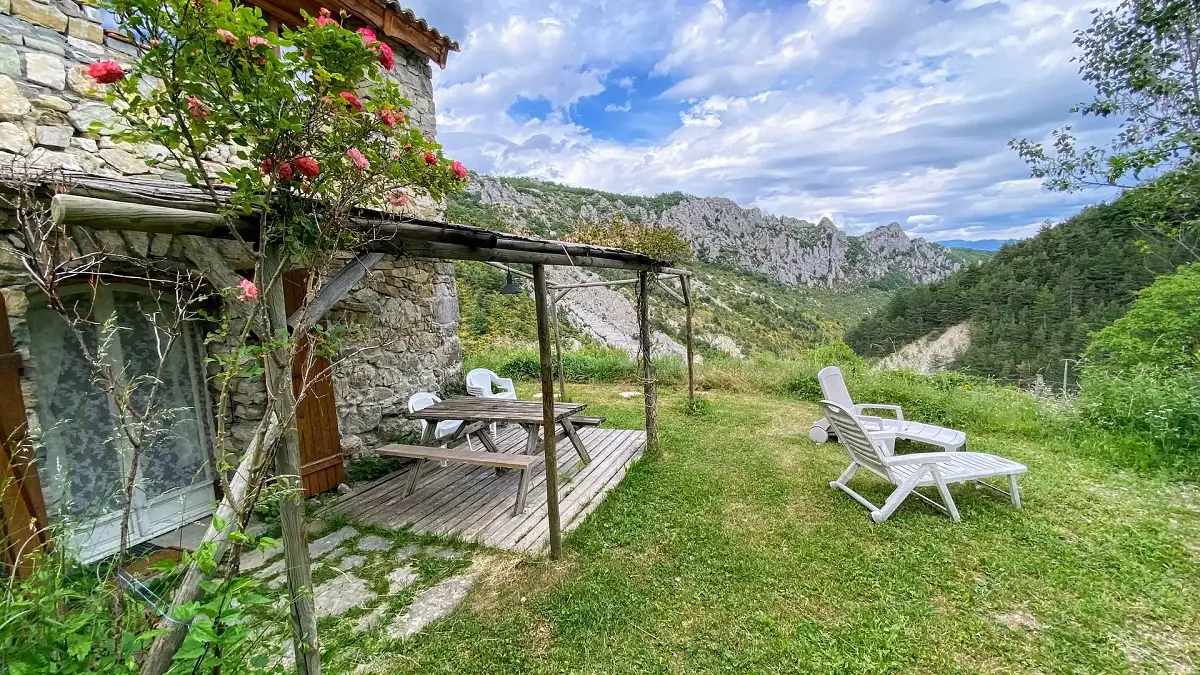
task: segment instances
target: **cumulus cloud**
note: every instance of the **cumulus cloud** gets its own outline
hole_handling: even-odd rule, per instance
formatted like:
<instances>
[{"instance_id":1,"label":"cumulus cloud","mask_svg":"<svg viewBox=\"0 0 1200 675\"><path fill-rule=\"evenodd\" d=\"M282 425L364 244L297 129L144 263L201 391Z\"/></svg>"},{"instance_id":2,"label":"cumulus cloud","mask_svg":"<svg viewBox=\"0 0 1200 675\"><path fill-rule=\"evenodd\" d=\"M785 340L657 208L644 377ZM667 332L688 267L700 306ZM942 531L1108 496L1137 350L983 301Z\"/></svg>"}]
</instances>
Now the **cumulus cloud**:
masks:
<instances>
[{"instance_id":1,"label":"cumulus cloud","mask_svg":"<svg viewBox=\"0 0 1200 675\"><path fill-rule=\"evenodd\" d=\"M1097 0L811 0L807 3L764 0L666 0L650 3L614 3L609 0L463 0L415 0L405 3L460 40L464 48L436 78L440 138L448 152L481 172L528 175L608 190L649 194L677 190L707 196L723 196L776 213L812 219L828 214L853 233L896 220L912 233L934 239L1026 236L1045 220L1063 217L1105 194L1062 195L1045 192L1005 144L1011 136L1041 138L1068 120L1067 108L1090 95L1070 62L1072 31L1085 25ZM545 101L550 112L533 118L510 111L519 99Z\"/></svg>"}]
</instances>

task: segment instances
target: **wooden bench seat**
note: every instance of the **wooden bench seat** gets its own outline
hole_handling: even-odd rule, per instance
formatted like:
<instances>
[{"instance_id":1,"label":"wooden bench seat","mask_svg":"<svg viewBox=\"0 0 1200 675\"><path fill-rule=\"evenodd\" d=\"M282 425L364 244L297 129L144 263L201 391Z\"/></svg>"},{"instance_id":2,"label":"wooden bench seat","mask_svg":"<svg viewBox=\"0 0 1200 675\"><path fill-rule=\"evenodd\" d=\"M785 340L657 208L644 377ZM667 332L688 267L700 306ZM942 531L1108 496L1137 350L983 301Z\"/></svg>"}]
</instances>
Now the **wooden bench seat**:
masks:
<instances>
[{"instance_id":1,"label":"wooden bench seat","mask_svg":"<svg viewBox=\"0 0 1200 675\"><path fill-rule=\"evenodd\" d=\"M577 427L586 426L598 426L604 423L605 419L604 417L590 417L579 415L575 415L569 418L573 425Z\"/></svg>"},{"instance_id":2,"label":"wooden bench seat","mask_svg":"<svg viewBox=\"0 0 1200 675\"><path fill-rule=\"evenodd\" d=\"M499 470L520 470L518 491L513 513L517 515L524 511L531 466L541 460L537 456L505 453L463 450L463 449L392 444L377 449L378 455L385 457L409 458L417 460L412 469L404 497L408 497L415 491L421 470L427 461L454 462L493 467Z\"/></svg>"}]
</instances>

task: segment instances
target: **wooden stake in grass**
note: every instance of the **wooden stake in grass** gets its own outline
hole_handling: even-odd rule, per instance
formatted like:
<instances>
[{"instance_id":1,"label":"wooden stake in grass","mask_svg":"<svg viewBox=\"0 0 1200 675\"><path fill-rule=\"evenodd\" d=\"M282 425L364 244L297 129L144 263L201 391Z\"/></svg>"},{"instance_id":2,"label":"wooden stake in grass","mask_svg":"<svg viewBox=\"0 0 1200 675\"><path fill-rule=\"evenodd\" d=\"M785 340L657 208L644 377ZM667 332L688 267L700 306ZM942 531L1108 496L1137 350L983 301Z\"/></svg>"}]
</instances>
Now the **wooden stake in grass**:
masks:
<instances>
[{"instance_id":1,"label":"wooden stake in grass","mask_svg":"<svg viewBox=\"0 0 1200 675\"><path fill-rule=\"evenodd\" d=\"M533 267L538 340L541 371L541 386L543 410L543 443L545 458L548 521L549 527L551 558L555 560L562 559L561 529L557 485L556 432L553 370L551 355L550 313L544 266L536 263Z\"/></svg>"},{"instance_id":2,"label":"wooden stake in grass","mask_svg":"<svg viewBox=\"0 0 1200 675\"><path fill-rule=\"evenodd\" d=\"M688 410L692 412L695 408L694 373L693 328L693 308L690 284L690 279L684 275L679 276L686 312L686 357L688 392Z\"/></svg>"},{"instance_id":3,"label":"wooden stake in grass","mask_svg":"<svg viewBox=\"0 0 1200 675\"><path fill-rule=\"evenodd\" d=\"M657 450L659 444L657 418L657 383L654 377L651 355L651 346L649 308L649 301L651 273L642 269L638 274L638 310L639 332L639 348L641 359L645 412L645 429L647 437L647 450L653 452Z\"/></svg>"}]
</instances>

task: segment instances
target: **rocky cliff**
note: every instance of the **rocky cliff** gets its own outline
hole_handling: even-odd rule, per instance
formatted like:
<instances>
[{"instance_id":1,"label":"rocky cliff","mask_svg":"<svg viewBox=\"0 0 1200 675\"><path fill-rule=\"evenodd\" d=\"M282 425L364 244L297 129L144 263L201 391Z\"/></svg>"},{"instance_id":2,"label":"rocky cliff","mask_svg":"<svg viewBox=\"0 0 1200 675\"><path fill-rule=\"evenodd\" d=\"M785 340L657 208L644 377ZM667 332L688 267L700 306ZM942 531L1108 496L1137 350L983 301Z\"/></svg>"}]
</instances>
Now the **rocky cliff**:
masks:
<instances>
[{"instance_id":1,"label":"rocky cliff","mask_svg":"<svg viewBox=\"0 0 1200 675\"><path fill-rule=\"evenodd\" d=\"M642 198L567 187L523 179L501 179L476 175L467 189L480 204L499 208L512 223L548 230L542 234L564 235L563 230L580 221L601 221L620 215L638 221L673 228L689 242L695 255L700 261L732 265L788 284L827 288L888 280L894 285L929 283L945 277L959 267L946 248L920 239L910 239L896 222L856 237L847 235L826 218L814 223L799 219L765 214L759 209L745 209L729 199L692 197L681 193Z\"/></svg>"}]
</instances>

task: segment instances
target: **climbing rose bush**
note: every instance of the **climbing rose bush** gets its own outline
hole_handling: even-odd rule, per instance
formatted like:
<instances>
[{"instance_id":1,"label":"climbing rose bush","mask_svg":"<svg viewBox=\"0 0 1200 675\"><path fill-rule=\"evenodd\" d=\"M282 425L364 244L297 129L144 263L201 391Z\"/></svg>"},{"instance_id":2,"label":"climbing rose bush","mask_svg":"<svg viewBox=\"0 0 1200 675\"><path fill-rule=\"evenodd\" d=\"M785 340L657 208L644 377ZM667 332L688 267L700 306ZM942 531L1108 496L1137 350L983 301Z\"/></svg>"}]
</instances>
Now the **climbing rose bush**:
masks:
<instances>
[{"instance_id":1,"label":"climbing rose bush","mask_svg":"<svg viewBox=\"0 0 1200 675\"><path fill-rule=\"evenodd\" d=\"M108 5L144 52L129 69L107 59L90 65L89 74L98 82L111 85L109 92L130 127L116 136L120 140L165 145L172 157L164 161L194 184L206 187L220 182L234 187L233 205L240 210L264 206L309 249L321 238L346 234L332 231L353 205L395 208L397 191L439 199L461 188L467 177L465 167L444 157L441 148L413 125L405 111L412 105L383 71L395 67L393 50L370 29L346 30L334 13L324 8L298 28L272 33L259 10L222 0L110 0ZM209 159L222 148L230 149L234 166L221 167ZM325 211L292 207L297 200L320 203Z\"/></svg>"}]
</instances>

